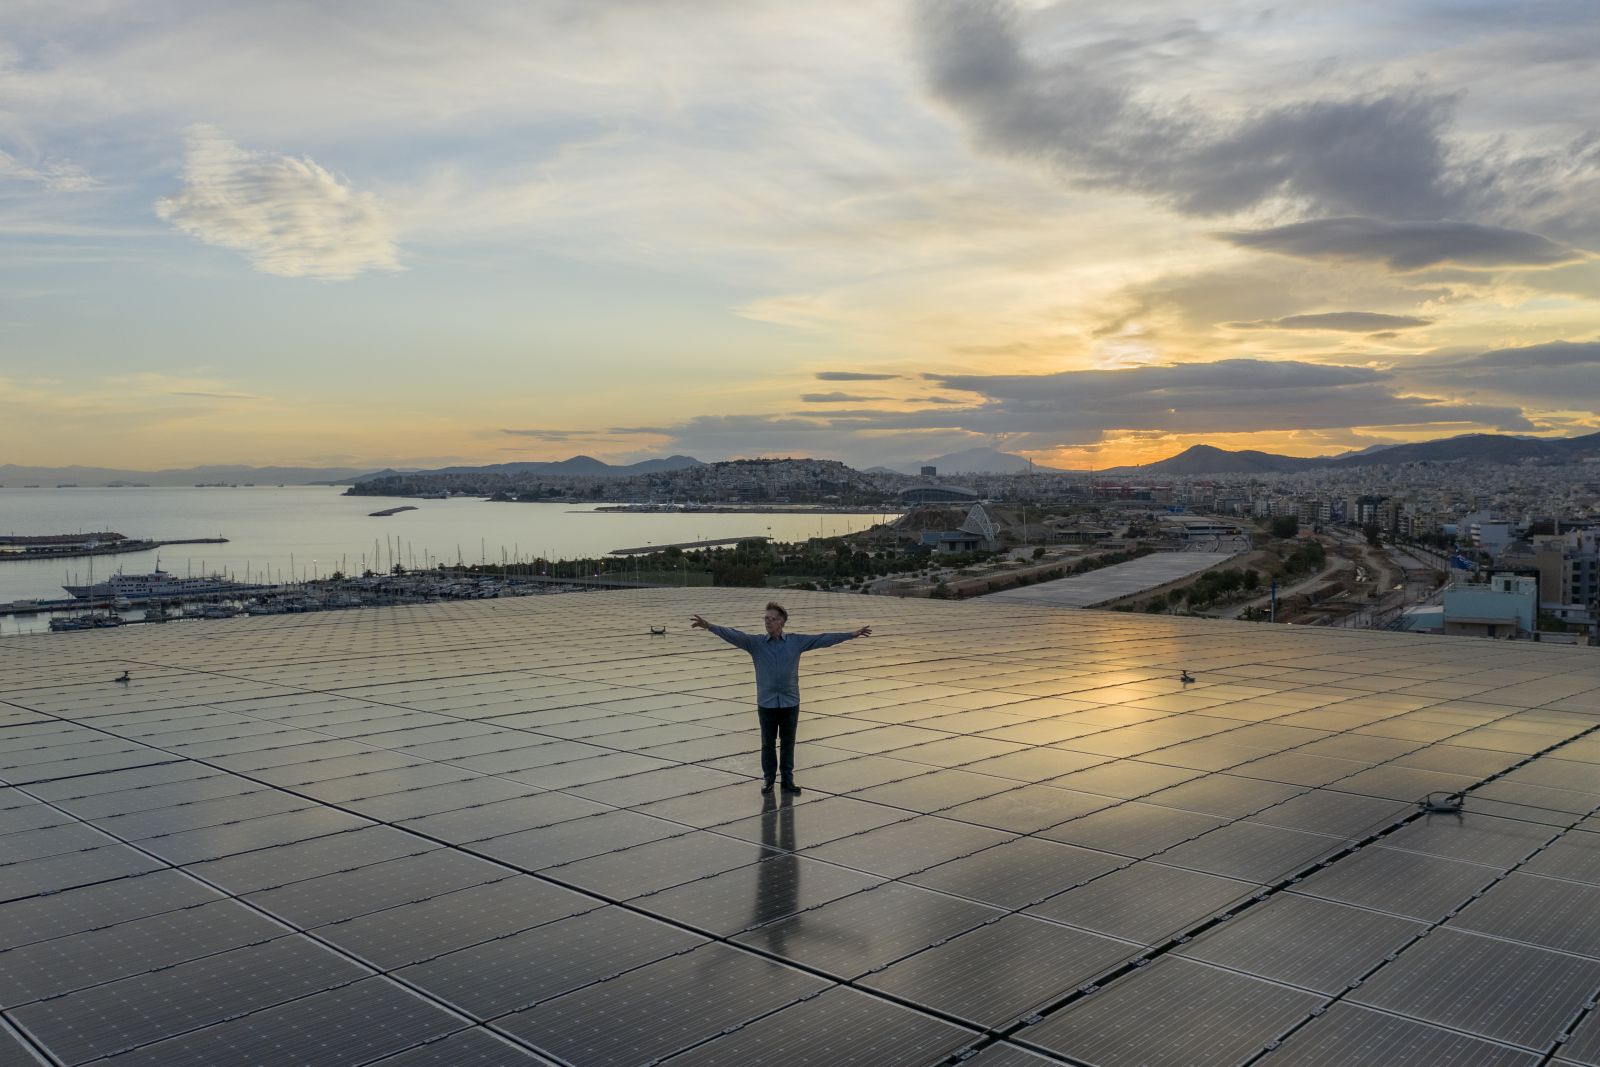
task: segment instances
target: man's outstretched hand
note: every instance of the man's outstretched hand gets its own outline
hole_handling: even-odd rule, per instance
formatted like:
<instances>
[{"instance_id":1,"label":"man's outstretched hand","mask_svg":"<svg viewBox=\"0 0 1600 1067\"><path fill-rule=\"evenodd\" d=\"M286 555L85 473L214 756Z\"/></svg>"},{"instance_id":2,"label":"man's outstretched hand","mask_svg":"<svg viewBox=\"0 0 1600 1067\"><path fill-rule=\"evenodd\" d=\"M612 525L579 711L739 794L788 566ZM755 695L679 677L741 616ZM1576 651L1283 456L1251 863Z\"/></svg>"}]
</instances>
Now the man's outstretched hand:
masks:
<instances>
[{"instance_id":1,"label":"man's outstretched hand","mask_svg":"<svg viewBox=\"0 0 1600 1067\"><path fill-rule=\"evenodd\" d=\"M853 632L852 636L855 638L870 636L872 631L870 626L864 626Z\"/></svg>"},{"instance_id":2,"label":"man's outstretched hand","mask_svg":"<svg viewBox=\"0 0 1600 1067\"><path fill-rule=\"evenodd\" d=\"M710 629L711 624L700 615L696 614L691 616L692 624L692 628Z\"/></svg>"}]
</instances>

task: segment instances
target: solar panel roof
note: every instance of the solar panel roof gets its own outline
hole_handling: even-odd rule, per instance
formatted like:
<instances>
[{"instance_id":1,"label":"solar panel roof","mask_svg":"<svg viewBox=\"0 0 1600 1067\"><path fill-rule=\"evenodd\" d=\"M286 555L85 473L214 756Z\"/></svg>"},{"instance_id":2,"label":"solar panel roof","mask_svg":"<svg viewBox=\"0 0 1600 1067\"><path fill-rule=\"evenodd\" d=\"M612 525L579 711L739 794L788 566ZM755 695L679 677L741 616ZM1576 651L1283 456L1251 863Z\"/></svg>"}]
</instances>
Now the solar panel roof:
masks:
<instances>
[{"instance_id":1,"label":"solar panel roof","mask_svg":"<svg viewBox=\"0 0 1600 1067\"><path fill-rule=\"evenodd\" d=\"M1600 653L1594 649L1064 610L1044 603L914 601L784 592L796 630L874 627L874 636L804 658L797 796L761 796L748 657L686 624L691 612L755 630L766 594L713 588L598 593L29 636L0 640L0 1064L691 1064L1263 1065L1267 1067L1600 1064ZM1431 791L1464 794L1461 812L1425 812L1416 802Z\"/></svg>"}]
</instances>

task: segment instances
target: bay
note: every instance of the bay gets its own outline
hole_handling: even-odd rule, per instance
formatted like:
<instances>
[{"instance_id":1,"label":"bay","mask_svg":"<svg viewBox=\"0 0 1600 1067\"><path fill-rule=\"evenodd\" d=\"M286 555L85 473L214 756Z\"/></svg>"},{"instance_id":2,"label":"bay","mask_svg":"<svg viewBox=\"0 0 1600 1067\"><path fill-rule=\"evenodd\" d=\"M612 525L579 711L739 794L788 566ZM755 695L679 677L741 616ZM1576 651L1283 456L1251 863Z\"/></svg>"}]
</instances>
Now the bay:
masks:
<instances>
[{"instance_id":1,"label":"bay","mask_svg":"<svg viewBox=\"0 0 1600 1067\"><path fill-rule=\"evenodd\" d=\"M31 534L112 531L136 538L164 539L227 537L227 544L170 545L157 550L91 558L97 580L118 570L146 574L158 565L175 575L223 573L254 581L327 576L336 569L359 574L363 565L388 571L391 559L404 565L496 563L513 558L570 559L603 555L614 549L729 537L768 536L783 542L858 531L883 519L879 514L790 511L774 513L600 513L598 504L507 503L464 497L440 501L344 495L341 487L242 487L0 489L0 534ZM25 598L56 599L71 576L87 580L91 556L0 564L0 602ZM372 518L370 512L408 503L418 510ZM15 632L17 625L0 620L0 630Z\"/></svg>"}]
</instances>

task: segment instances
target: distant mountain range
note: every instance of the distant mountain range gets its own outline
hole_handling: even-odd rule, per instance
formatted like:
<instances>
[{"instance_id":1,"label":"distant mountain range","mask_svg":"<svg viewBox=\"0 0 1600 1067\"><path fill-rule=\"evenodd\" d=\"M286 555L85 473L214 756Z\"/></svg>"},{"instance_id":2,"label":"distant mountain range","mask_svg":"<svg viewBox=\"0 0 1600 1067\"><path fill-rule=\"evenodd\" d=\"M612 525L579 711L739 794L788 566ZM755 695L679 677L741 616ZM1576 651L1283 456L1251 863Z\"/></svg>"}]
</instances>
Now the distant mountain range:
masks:
<instances>
[{"instance_id":1,"label":"distant mountain range","mask_svg":"<svg viewBox=\"0 0 1600 1067\"><path fill-rule=\"evenodd\" d=\"M1116 468L1105 472L1112 475L1155 474L1182 476L1217 474L1289 473L1317 469L1342 469L1421 462L1443 462L1466 461L1489 464L1504 464L1534 461L1566 462L1590 455L1600 456L1600 432L1573 438L1533 438L1507 435L1473 434L1417 443L1374 447L1337 456L1317 457L1293 457L1251 450L1231 451L1200 444L1165 460L1141 466Z\"/></svg>"},{"instance_id":2,"label":"distant mountain range","mask_svg":"<svg viewBox=\"0 0 1600 1067\"><path fill-rule=\"evenodd\" d=\"M386 469L375 472L349 468L257 467L238 465L214 465L146 471L79 466L41 467L0 464L0 487L75 485L85 487L144 485L151 486L190 486L198 484L310 485L355 484L378 478L411 475L487 473L509 475L541 474L571 477L624 478L704 466L702 461L682 454L617 466L581 454L563 461L502 463L479 466L456 466L424 471ZM1463 461L1504 464L1528 461L1563 462L1600 455L1599 432L1572 438L1539 438L1507 435L1473 434L1403 445L1376 445L1357 451L1322 457L1294 457L1253 450L1231 451L1200 444L1156 463L1096 471L1103 476L1159 475L1180 476L1287 473L1321 469L1344 469L1401 463ZM975 448L935 457L917 466L935 466L939 478L986 473L1018 473L1030 470L1026 457L989 448ZM917 474L920 470L872 467L866 473ZM1039 474L1080 473L1035 464L1030 469Z\"/></svg>"},{"instance_id":3,"label":"distant mountain range","mask_svg":"<svg viewBox=\"0 0 1600 1067\"><path fill-rule=\"evenodd\" d=\"M215 483L269 485L347 484L362 476L366 471L356 468L255 467L240 465L214 465L146 471L82 466L37 467L0 464L0 486L12 488L31 485L50 487L69 485L88 487L139 485L168 487Z\"/></svg>"}]
</instances>

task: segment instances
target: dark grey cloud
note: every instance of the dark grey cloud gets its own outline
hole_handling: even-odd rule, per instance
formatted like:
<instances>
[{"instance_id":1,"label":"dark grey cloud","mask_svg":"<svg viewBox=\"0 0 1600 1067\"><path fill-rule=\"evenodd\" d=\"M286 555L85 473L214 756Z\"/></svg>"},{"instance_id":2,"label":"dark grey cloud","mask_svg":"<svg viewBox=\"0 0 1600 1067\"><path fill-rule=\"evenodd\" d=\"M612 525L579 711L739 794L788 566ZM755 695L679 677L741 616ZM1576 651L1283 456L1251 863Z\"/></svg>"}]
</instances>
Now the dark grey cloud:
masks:
<instances>
[{"instance_id":1,"label":"dark grey cloud","mask_svg":"<svg viewBox=\"0 0 1600 1067\"><path fill-rule=\"evenodd\" d=\"M1531 346L1491 350L1457 361L1455 366L1508 367L1519 369L1588 366L1600 367L1600 341L1580 342L1555 341ZM1594 399L1600 399L1600 379L1596 379L1593 386Z\"/></svg>"},{"instance_id":2,"label":"dark grey cloud","mask_svg":"<svg viewBox=\"0 0 1600 1067\"><path fill-rule=\"evenodd\" d=\"M1359 332L1368 333L1383 330L1391 331L1430 325L1434 320L1425 318L1356 311L1293 315L1274 319L1228 322L1226 326L1237 329L1274 329Z\"/></svg>"},{"instance_id":3,"label":"dark grey cloud","mask_svg":"<svg viewBox=\"0 0 1600 1067\"><path fill-rule=\"evenodd\" d=\"M1301 258L1382 262L1395 271L1413 271L1443 265L1471 268L1520 267L1548 267L1584 260L1585 254L1534 233L1462 222L1396 222L1358 216L1311 220L1262 230L1224 232L1217 235L1232 244Z\"/></svg>"},{"instance_id":4,"label":"dark grey cloud","mask_svg":"<svg viewBox=\"0 0 1600 1067\"><path fill-rule=\"evenodd\" d=\"M883 396L857 395L836 391L827 393L806 393L801 395L800 399L806 403L829 403L868 402L889 399Z\"/></svg>"},{"instance_id":5,"label":"dark grey cloud","mask_svg":"<svg viewBox=\"0 0 1600 1067\"><path fill-rule=\"evenodd\" d=\"M1190 215L1233 213L1270 200L1284 200L1318 213L1348 213L1397 218L1452 217L1488 193L1493 181L1471 162L1454 158L1445 136L1452 122L1455 97L1414 88L1379 90L1357 96L1259 107L1235 119L1220 119L1186 100L1157 101L1111 60L1129 46L1156 47L1170 27L1153 20L1141 42L1132 29L1109 51L1102 41L1076 41L1046 59L1027 53L1019 11L1005 0L924 0L915 19L921 61L930 92L962 120L980 149L1042 164L1080 185L1127 191L1159 199Z\"/></svg>"},{"instance_id":6,"label":"dark grey cloud","mask_svg":"<svg viewBox=\"0 0 1600 1067\"><path fill-rule=\"evenodd\" d=\"M1424 389L1439 390L1448 389L1457 395L1491 397L1500 402L1519 402L1547 409L1587 412L1600 417L1600 341L1573 342L1555 341L1522 347L1497 349L1467 355L1451 354L1421 361L1401 368L1401 373Z\"/></svg>"},{"instance_id":7,"label":"dark grey cloud","mask_svg":"<svg viewBox=\"0 0 1600 1067\"><path fill-rule=\"evenodd\" d=\"M1501 402L1477 403L1440 399L1456 394L1447 376L1434 379L1434 389L1407 384L1396 372L1373 367L1243 359L1214 362L1026 375L925 375L948 389L972 395L966 407L943 406L894 411L865 408L820 409L801 416L704 416L674 425L622 428L614 432L666 435L677 448L745 452L789 448L850 452L857 445L884 443L910 436L923 443L931 434L974 442L1028 434L1044 448L1095 444L1108 433L1206 434L1275 431L1345 431L1352 427L1463 425L1521 432L1535 428L1518 407Z\"/></svg>"},{"instance_id":8,"label":"dark grey cloud","mask_svg":"<svg viewBox=\"0 0 1600 1067\"><path fill-rule=\"evenodd\" d=\"M878 381L900 379L902 375L886 373L877 373L846 371L822 371L815 374L816 379L824 381Z\"/></svg>"}]
</instances>

